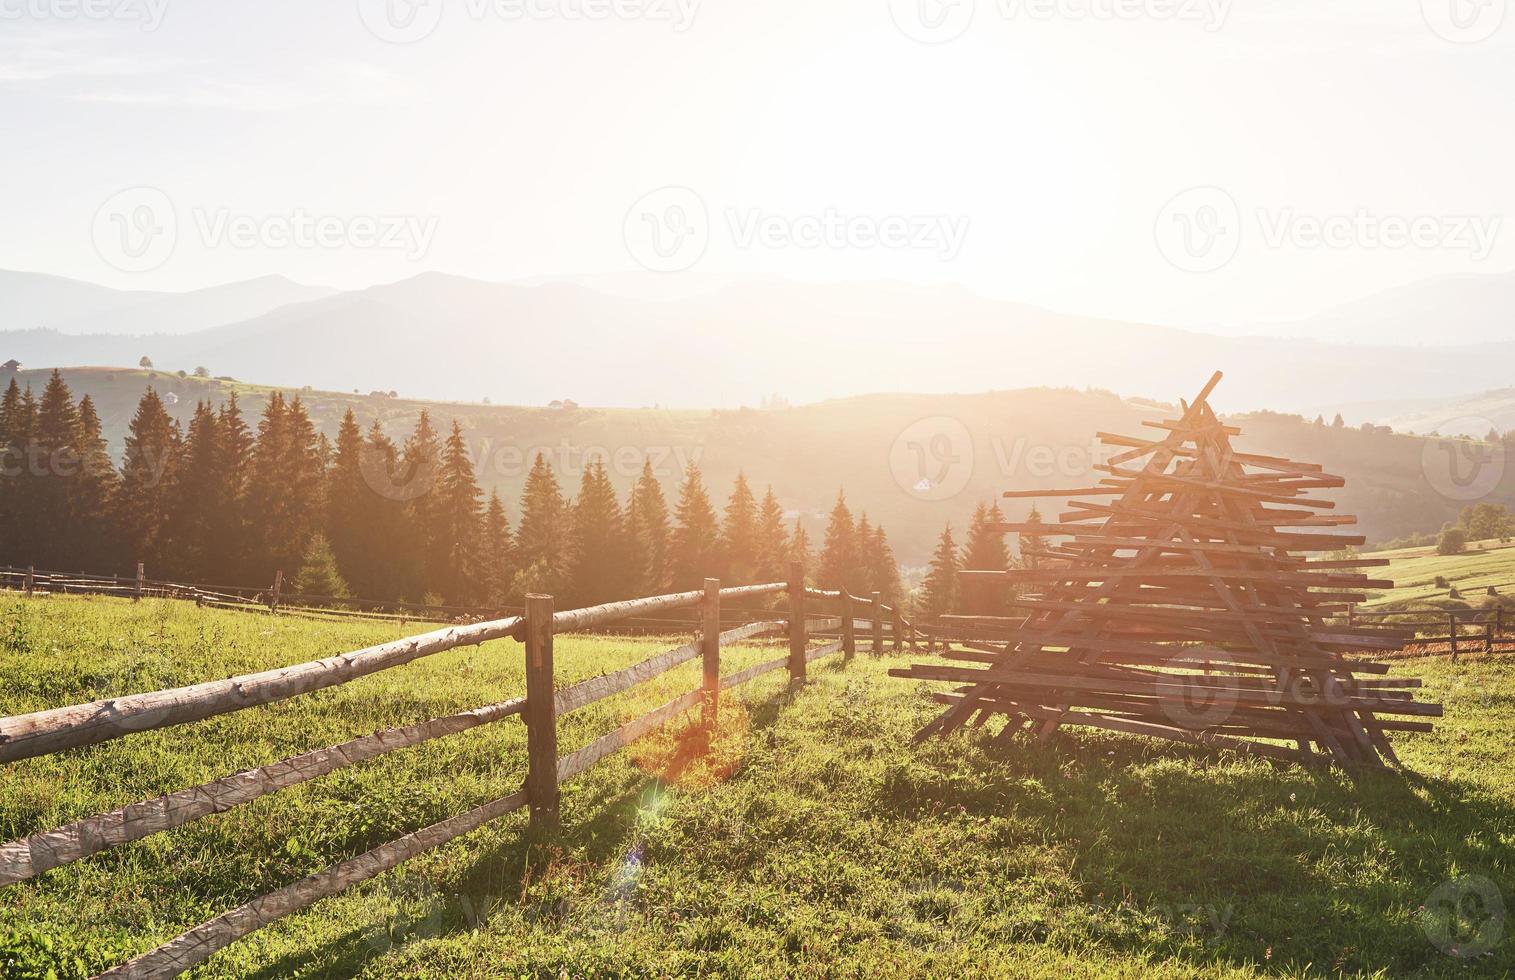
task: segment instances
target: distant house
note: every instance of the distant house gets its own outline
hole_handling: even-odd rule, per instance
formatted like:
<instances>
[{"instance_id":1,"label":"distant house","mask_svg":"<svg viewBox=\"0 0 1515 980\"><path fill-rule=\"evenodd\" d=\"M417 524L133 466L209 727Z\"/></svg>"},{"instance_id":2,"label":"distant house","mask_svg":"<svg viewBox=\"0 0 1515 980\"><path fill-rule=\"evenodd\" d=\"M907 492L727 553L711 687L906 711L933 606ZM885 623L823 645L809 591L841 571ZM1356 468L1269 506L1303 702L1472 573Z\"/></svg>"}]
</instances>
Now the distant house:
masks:
<instances>
[{"instance_id":1,"label":"distant house","mask_svg":"<svg viewBox=\"0 0 1515 980\"><path fill-rule=\"evenodd\" d=\"M550 402L548 407L552 410L563 410L565 406L563 400L555 400Z\"/></svg>"},{"instance_id":2,"label":"distant house","mask_svg":"<svg viewBox=\"0 0 1515 980\"><path fill-rule=\"evenodd\" d=\"M562 403L562 408L565 410L576 410L580 407L577 402L571 399L565 399Z\"/></svg>"},{"instance_id":3,"label":"distant house","mask_svg":"<svg viewBox=\"0 0 1515 980\"><path fill-rule=\"evenodd\" d=\"M0 365L0 370L9 373L16 373L21 367L21 363L13 358Z\"/></svg>"}]
</instances>

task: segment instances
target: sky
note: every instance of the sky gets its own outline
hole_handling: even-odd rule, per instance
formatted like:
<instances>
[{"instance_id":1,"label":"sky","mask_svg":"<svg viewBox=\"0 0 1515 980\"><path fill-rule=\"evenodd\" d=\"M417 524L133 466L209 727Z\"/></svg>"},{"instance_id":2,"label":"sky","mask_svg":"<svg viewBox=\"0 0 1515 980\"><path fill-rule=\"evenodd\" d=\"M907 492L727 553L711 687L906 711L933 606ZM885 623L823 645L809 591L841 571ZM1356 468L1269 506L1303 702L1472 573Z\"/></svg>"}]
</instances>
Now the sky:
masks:
<instances>
[{"instance_id":1,"label":"sky","mask_svg":"<svg viewBox=\"0 0 1515 980\"><path fill-rule=\"evenodd\" d=\"M1515 18L1496 0L364 0L0 0L0 267L58 274L122 288L184 290L271 274L349 289L435 270L490 280L587 277L610 286L678 293L739 279L871 280L961 284L981 293L1083 314L1231 332L1305 315L1419 278L1515 269L1515 180Z\"/></svg>"}]
</instances>

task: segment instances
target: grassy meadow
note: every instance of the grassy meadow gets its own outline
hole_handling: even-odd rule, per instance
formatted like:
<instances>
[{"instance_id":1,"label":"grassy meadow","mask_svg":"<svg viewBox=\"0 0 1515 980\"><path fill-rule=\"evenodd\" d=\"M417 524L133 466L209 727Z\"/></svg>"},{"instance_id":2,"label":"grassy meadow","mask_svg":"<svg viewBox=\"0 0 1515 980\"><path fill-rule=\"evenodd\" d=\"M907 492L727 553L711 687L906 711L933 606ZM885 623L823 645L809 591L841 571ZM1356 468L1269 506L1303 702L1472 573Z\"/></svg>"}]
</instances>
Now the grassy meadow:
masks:
<instances>
[{"instance_id":1,"label":"grassy meadow","mask_svg":"<svg viewBox=\"0 0 1515 980\"><path fill-rule=\"evenodd\" d=\"M885 675L908 658L892 655L813 664L811 684L792 692L779 671L731 695L709 755L696 757L681 722L608 760L565 788L561 835L533 840L518 813L241 941L195 972L205 977L958 976L1503 976L1515 971L1515 940L1505 935L1503 907L1515 882L1515 658L1401 661L1394 673L1420 675L1448 713L1436 733L1395 740L1411 775L1306 771L1111 734L1067 733L1045 746L1023 736L996 746L987 730L912 747L909 735L936 710L918 686ZM524 776L524 727L514 719L382 758L0 891L0 976L87 977L226 909L377 844L516 789ZM11 839L82 816L382 728L516 696L524 689L520 647L507 641L455 652L285 703L0 768L0 838ZM0 713L10 714L316 658L417 630L204 610L176 602L0 596ZM695 663L562 721L565 753L698 683ZM557 642L560 684L598 674L673 645L674 639L565 638ZM728 671L776 654L755 645L728 652Z\"/></svg>"},{"instance_id":2,"label":"grassy meadow","mask_svg":"<svg viewBox=\"0 0 1515 980\"><path fill-rule=\"evenodd\" d=\"M1483 598L1488 587L1495 587L1501 595L1515 597L1515 544L1489 540L1470 542L1462 554L1439 556L1434 546L1375 552L1363 556L1391 559L1389 568L1372 570L1375 577L1392 579L1396 585L1393 590L1372 592L1368 606L1396 604L1426 599L1446 599L1449 590L1435 583L1439 576L1460 590L1464 599L1476 604Z\"/></svg>"}]
</instances>

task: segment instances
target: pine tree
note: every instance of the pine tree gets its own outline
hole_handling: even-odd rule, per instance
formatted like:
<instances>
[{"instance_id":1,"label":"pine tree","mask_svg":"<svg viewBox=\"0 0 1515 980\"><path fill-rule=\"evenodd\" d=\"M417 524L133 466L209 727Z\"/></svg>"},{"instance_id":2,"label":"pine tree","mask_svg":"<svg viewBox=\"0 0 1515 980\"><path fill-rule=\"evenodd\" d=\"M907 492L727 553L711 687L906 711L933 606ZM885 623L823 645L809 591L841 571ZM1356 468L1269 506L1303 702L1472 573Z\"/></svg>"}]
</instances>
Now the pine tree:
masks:
<instances>
[{"instance_id":1,"label":"pine tree","mask_svg":"<svg viewBox=\"0 0 1515 980\"><path fill-rule=\"evenodd\" d=\"M1009 553L1001 532L993 529L993 525L1003 521L1003 516L997 502L990 507L980 503L976 509L970 525L962 563L964 570L1003 571L1010 568ZM963 610L968 614L994 616L1005 615L1009 609L1006 603L1010 595L1008 585L992 582L965 582L962 589Z\"/></svg>"},{"instance_id":2,"label":"pine tree","mask_svg":"<svg viewBox=\"0 0 1515 980\"><path fill-rule=\"evenodd\" d=\"M414 549L411 542L407 503L403 494L394 491L400 451L375 419L363 444L360 462L364 485L355 502L355 539L360 549L357 565L363 571L352 581L360 596L395 599L411 596L419 599L423 594L414 571Z\"/></svg>"},{"instance_id":3,"label":"pine tree","mask_svg":"<svg viewBox=\"0 0 1515 980\"><path fill-rule=\"evenodd\" d=\"M814 581L815 577L814 568L814 556L808 533L804 527L802 518L797 517L794 526L788 550L788 561L799 563L806 573L807 581ZM787 580L787 569L785 575L779 580Z\"/></svg>"},{"instance_id":4,"label":"pine tree","mask_svg":"<svg viewBox=\"0 0 1515 980\"><path fill-rule=\"evenodd\" d=\"M758 525L757 562L753 577L757 583L769 583L783 581L787 573L790 550L784 519L784 511L770 485L762 502Z\"/></svg>"},{"instance_id":5,"label":"pine tree","mask_svg":"<svg viewBox=\"0 0 1515 980\"><path fill-rule=\"evenodd\" d=\"M1031 532L1021 532L1018 537L1022 563L1024 567L1033 569L1041 566L1042 559L1040 553L1044 547L1044 536L1039 533ZM1043 524L1043 517L1034 503L1025 523L1034 524Z\"/></svg>"},{"instance_id":6,"label":"pine tree","mask_svg":"<svg viewBox=\"0 0 1515 980\"><path fill-rule=\"evenodd\" d=\"M932 557L927 574L922 584L917 605L919 617L925 620L935 620L956 610L959 604L959 588L958 573L961 566L950 522L944 529Z\"/></svg>"},{"instance_id":7,"label":"pine tree","mask_svg":"<svg viewBox=\"0 0 1515 980\"><path fill-rule=\"evenodd\" d=\"M882 525L877 525L867 540L867 566L869 591L879 591L884 603L898 608L902 597L903 587L896 558Z\"/></svg>"},{"instance_id":8,"label":"pine tree","mask_svg":"<svg viewBox=\"0 0 1515 980\"><path fill-rule=\"evenodd\" d=\"M850 511L846 504L844 491L839 493L827 526L816 580L822 589L831 590L847 588L858 564L855 536L856 530Z\"/></svg>"},{"instance_id":9,"label":"pine tree","mask_svg":"<svg viewBox=\"0 0 1515 980\"><path fill-rule=\"evenodd\" d=\"M310 536L297 573L292 581L293 591L298 595L344 599L351 596L350 588L340 572L336 558L325 535L318 531Z\"/></svg>"},{"instance_id":10,"label":"pine tree","mask_svg":"<svg viewBox=\"0 0 1515 980\"><path fill-rule=\"evenodd\" d=\"M568 599L575 606L595 605L628 597L624 556L624 529L617 497L601 459L597 457L584 470L578 495L574 502L569 554L571 565Z\"/></svg>"},{"instance_id":11,"label":"pine tree","mask_svg":"<svg viewBox=\"0 0 1515 980\"><path fill-rule=\"evenodd\" d=\"M273 393L259 426L248 490L250 526L257 544L251 564L252 582L272 581L276 571L283 570L287 574L301 567L310 538L321 527L323 475L315 430L298 396L286 403L281 393Z\"/></svg>"},{"instance_id":12,"label":"pine tree","mask_svg":"<svg viewBox=\"0 0 1515 980\"><path fill-rule=\"evenodd\" d=\"M513 601L529 592L560 595L566 582L569 515L556 477L543 454L539 452L528 475L522 497L521 517L516 536L517 576L511 592Z\"/></svg>"},{"instance_id":13,"label":"pine tree","mask_svg":"<svg viewBox=\"0 0 1515 980\"><path fill-rule=\"evenodd\" d=\"M70 481L76 474L77 462L75 450L79 435L77 410L69 390L56 368L44 389L28 449L27 472L22 482L24 498L28 503L32 527L27 539L30 547L19 554L23 564L35 564L45 568L65 568L72 564L73 555L66 555L66 541L71 537L74 523L70 504L71 490Z\"/></svg>"},{"instance_id":14,"label":"pine tree","mask_svg":"<svg viewBox=\"0 0 1515 980\"><path fill-rule=\"evenodd\" d=\"M853 565L846 575L846 590L855 595L865 595L876 589L881 590L874 580L874 553L875 537L873 527L864 511L859 517L852 539L854 551Z\"/></svg>"},{"instance_id":15,"label":"pine tree","mask_svg":"<svg viewBox=\"0 0 1515 980\"><path fill-rule=\"evenodd\" d=\"M215 512L217 492L223 460L217 416L208 402L198 402L187 431L183 457L174 490L174 503L167 533L170 544L170 554L162 574L192 582L207 582L218 579L224 571L221 543L215 536L217 516Z\"/></svg>"},{"instance_id":16,"label":"pine tree","mask_svg":"<svg viewBox=\"0 0 1515 980\"><path fill-rule=\"evenodd\" d=\"M660 482L655 477L651 462L646 460L641 474L630 495L626 515L629 559L634 574L629 590L634 594L645 595L661 594L670 587L672 575L670 562L671 532L669 510Z\"/></svg>"},{"instance_id":17,"label":"pine tree","mask_svg":"<svg viewBox=\"0 0 1515 980\"><path fill-rule=\"evenodd\" d=\"M86 394L78 404L78 436L74 452L80 464L78 476L72 483L71 509L75 522L70 553L75 557L74 565L83 570L102 571L118 566L118 534L111 510L111 503L117 492L117 474L109 455L100 420L92 398Z\"/></svg>"},{"instance_id":18,"label":"pine tree","mask_svg":"<svg viewBox=\"0 0 1515 980\"><path fill-rule=\"evenodd\" d=\"M217 420L219 459L216 469L212 515L213 537L218 543L222 575L234 582L253 582L249 565L252 541L249 520L249 481L252 470L255 440L243 416L237 396L234 390L218 411Z\"/></svg>"},{"instance_id":19,"label":"pine tree","mask_svg":"<svg viewBox=\"0 0 1515 980\"><path fill-rule=\"evenodd\" d=\"M123 545L123 570L130 570L136 562L144 562L149 570L165 566L165 532L173 505L179 446L175 427L155 390L149 385L139 402L133 418L129 424L114 510Z\"/></svg>"},{"instance_id":20,"label":"pine tree","mask_svg":"<svg viewBox=\"0 0 1515 980\"><path fill-rule=\"evenodd\" d=\"M716 514L705 489L698 465L690 464L686 471L676 510L678 523L673 533L671 552L673 571L673 589L680 591L702 588L704 578L717 576L719 567L719 529Z\"/></svg>"},{"instance_id":21,"label":"pine tree","mask_svg":"<svg viewBox=\"0 0 1515 980\"><path fill-rule=\"evenodd\" d=\"M364 439L354 413L348 408L340 422L331 466L328 472L326 494L325 534L343 577L359 596L370 597L378 595L364 574L370 570L371 556L365 553L367 543L362 538L363 512L367 496L372 493L365 482L363 471Z\"/></svg>"},{"instance_id":22,"label":"pine tree","mask_svg":"<svg viewBox=\"0 0 1515 980\"><path fill-rule=\"evenodd\" d=\"M407 526L403 538L405 551L411 558L411 573L406 590L417 598L436 588L429 578L434 571L425 560L425 556L436 554L442 533L441 505L436 491L441 465L441 443L427 411L423 410L411 435L405 442L401 455L401 468L405 481L402 494L407 500Z\"/></svg>"},{"instance_id":23,"label":"pine tree","mask_svg":"<svg viewBox=\"0 0 1515 980\"><path fill-rule=\"evenodd\" d=\"M0 400L0 541L6 542L7 562L20 561L22 528L21 523L23 480L27 471L25 455L25 448L31 437L30 428L23 416L21 388L13 374L4 396Z\"/></svg>"},{"instance_id":24,"label":"pine tree","mask_svg":"<svg viewBox=\"0 0 1515 980\"><path fill-rule=\"evenodd\" d=\"M455 420L443 449L438 481L434 491L435 503L433 534L424 563L427 568L427 588L441 593L450 603L467 604L478 598L479 546L483 517L482 496L460 424Z\"/></svg>"},{"instance_id":25,"label":"pine tree","mask_svg":"<svg viewBox=\"0 0 1515 980\"><path fill-rule=\"evenodd\" d=\"M722 570L719 577L734 585L753 584L759 561L759 520L757 503L744 474L739 472L725 510L721 531Z\"/></svg>"},{"instance_id":26,"label":"pine tree","mask_svg":"<svg viewBox=\"0 0 1515 980\"><path fill-rule=\"evenodd\" d=\"M485 512L478 549L480 565L480 590L482 603L491 607L502 607L509 604L509 593L516 570L510 524L503 505L497 493L491 491Z\"/></svg>"}]
</instances>

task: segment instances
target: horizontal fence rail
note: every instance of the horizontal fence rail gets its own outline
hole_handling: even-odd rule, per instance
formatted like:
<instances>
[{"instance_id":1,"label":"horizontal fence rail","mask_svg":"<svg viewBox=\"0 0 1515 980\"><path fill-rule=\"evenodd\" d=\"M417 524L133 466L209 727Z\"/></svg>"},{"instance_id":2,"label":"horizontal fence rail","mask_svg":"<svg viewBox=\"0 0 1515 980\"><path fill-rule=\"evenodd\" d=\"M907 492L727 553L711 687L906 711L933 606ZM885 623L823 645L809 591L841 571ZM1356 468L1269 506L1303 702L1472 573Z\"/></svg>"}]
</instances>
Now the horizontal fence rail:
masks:
<instances>
[{"instance_id":1,"label":"horizontal fence rail","mask_svg":"<svg viewBox=\"0 0 1515 980\"><path fill-rule=\"evenodd\" d=\"M22 882L63 866L387 754L518 716L527 726L527 780L522 790L389 842L224 913L106 973L105 977L167 977L179 974L254 931L522 808L530 808L532 827L548 833L557 827L560 784L687 712L703 707L702 725L710 729L716 723L720 693L787 666L792 684L805 682L808 665L841 652L847 662L855 655L859 627L872 632L874 653L882 652L885 626L897 647L923 634L878 600L805 588L802 568L795 564L788 582L724 588L713 578L700 590L555 612L550 596L529 596L524 616L448 628L312 662L221 680L0 719L0 763L89 746L138 732L168 728L329 688L452 649L508 638L524 644L526 696L388 730L298 755L0 845L0 887ZM630 619L687 609L697 611L699 639L634 664L557 690L553 670L553 638L564 633L604 628ZM557 752L557 718L634 688L698 658L703 662L701 685L564 756ZM787 632L789 654L722 676L721 647ZM740 600L787 595L788 615L722 629L722 600ZM808 599L838 603L840 616L808 615ZM839 634L839 639L812 645L817 634Z\"/></svg>"}]
</instances>

